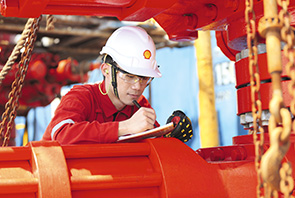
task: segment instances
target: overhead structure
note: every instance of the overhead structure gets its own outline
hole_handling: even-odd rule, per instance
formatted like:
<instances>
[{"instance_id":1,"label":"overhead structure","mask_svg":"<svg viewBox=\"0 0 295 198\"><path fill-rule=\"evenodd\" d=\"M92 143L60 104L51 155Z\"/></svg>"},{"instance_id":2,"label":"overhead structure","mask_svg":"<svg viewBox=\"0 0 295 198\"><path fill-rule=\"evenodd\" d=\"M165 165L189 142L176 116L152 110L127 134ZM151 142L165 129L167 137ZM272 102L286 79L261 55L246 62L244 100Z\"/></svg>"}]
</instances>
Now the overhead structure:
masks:
<instances>
[{"instance_id":1,"label":"overhead structure","mask_svg":"<svg viewBox=\"0 0 295 198\"><path fill-rule=\"evenodd\" d=\"M145 29L154 40L157 50L166 47L183 47L193 45L193 42L188 41L182 42L176 42L169 40L169 39L165 31L153 20L148 20L144 22L120 22L117 18L113 17L83 16L75 16L53 15L53 29L49 30L46 29L47 19L45 16L41 20L34 52L38 52L40 53L47 52L58 55L61 59L65 59L71 57L78 61L92 61L97 59L102 48L113 31L122 26L129 25L138 25ZM0 46L10 47L11 49L15 44L15 40L19 39L18 35L23 31L27 18L6 17L0 16Z\"/></svg>"}]
</instances>

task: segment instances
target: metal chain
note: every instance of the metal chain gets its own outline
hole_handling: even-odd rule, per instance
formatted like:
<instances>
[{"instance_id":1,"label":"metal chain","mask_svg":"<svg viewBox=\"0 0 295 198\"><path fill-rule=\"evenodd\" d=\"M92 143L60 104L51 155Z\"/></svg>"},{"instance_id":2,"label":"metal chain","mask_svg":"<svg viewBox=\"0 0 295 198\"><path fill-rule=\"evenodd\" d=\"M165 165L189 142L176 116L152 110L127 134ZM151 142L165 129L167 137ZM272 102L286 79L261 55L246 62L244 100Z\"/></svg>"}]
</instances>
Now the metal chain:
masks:
<instances>
[{"instance_id":1,"label":"metal chain","mask_svg":"<svg viewBox=\"0 0 295 198\"><path fill-rule=\"evenodd\" d=\"M54 15L47 15L46 18L46 30L52 30L56 27L54 27L55 19L53 16Z\"/></svg>"},{"instance_id":2,"label":"metal chain","mask_svg":"<svg viewBox=\"0 0 295 198\"><path fill-rule=\"evenodd\" d=\"M24 47L24 51L21 56L21 59L18 65L18 70L16 74L16 78L12 84L12 89L10 93L9 94L9 99L5 106L5 111L2 116L2 121L0 125L0 134L3 140L3 142L2 147L7 146L10 138L11 128L12 130L12 125L16 116L16 112L19 105L18 101L24 81L26 74L29 62L31 58L32 51L36 40L36 35L39 28L39 24L41 20L42 16L38 18L34 19L32 24L31 25L30 29L30 33L25 43Z\"/></svg>"},{"instance_id":3,"label":"metal chain","mask_svg":"<svg viewBox=\"0 0 295 198\"><path fill-rule=\"evenodd\" d=\"M283 3L279 0L264 0L264 17L260 19L259 30L261 36L266 37L268 64L268 70L271 76L272 88L273 89L272 98L269 104L269 110L271 114L269 121L269 126L270 147L263 155L261 159L261 175L265 183L264 187L265 195L270 196L278 197L278 190L284 193L285 197L290 197L291 192L293 189L293 180L291 176L292 170L288 164L282 162L290 146L291 122L291 116L289 110L284 107L283 96L281 81L282 66L280 48L281 37L279 32L287 32L283 30L286 25L281 22L285 19L277 17L277 4L288 4L288 0Z\"/></svg>"},{"instance_id":4,"label":"metal chain","mask_svg":"<svg viewBox=\"0 0 295 198\"><path fill-rule=\"evenodd\" d=\"M295 115L295 77L294 48L294 33L292 30L290 22L291 22L291 17L289 11L288 13L289 0L277 0L278 5L282 7L282 8L279 13L280 22L282 23L281 35L281 39L287 43L284 47L284 55L288 58L288 62L285 67L286 67L286 72L287 74L291 79L290 83L288 84L289 88L289 93L292 97L292 100L290 105L290 109L292 114ZM292 177L292 168L290 164L291 163L284 162L280 170L280 174L281 178L280 185L281 190L284 194L285 197L294 197L290 195L293 190L294 186L294 181ZM294 132L295 130L295 120L294 119L292 126ZM285 134L283 135L289 137L289 134ZM290 141L289 139L285 141Z\"/></svg>"},{"instance_id":5,"label":"metal chain","mask_svg":"<svg viewBox=\"0 0 295 198\"><path fill-rule=\"evenodd\" d=\"M250 79L251 97L252 105L253 127L253 139L255 147L255 166L257 173L257 179L258 183L257 188L257 197L262 197L261 192L262 187L263 189L263 182L261 178L261 172L260 165L261 157L264 151L263 149L264 139L264 130L262 126L262 122L261 118L262 112L262 108L260 90L260 80L258 64L257 38L256 33L256 20L255 13L253 9L253 0L246 0L245 17L246 22L247 38L247 44L249 52L249 69ZM258 132L260 132L260 140L258 140Z\"/></svg>"},{"instance_id":6,"label":"metal chain","mask_svg":"<svg viewBox=\"0 0 295 198\"><path fill-rule=\"evenodd\" d=\"M32 25L34 19L32 18L28 20L23 31L21 35L21 37L14 48L6 63L3 68L0 72L0 84L1 86L2 82L5 78L5 77L11 69L14 64L20 53L20 51L24 46L26 39L28 36L30 32L30 28Z\"/></svg>"},{"instance_id":7,"label":"metal chain","mask_svg":"<svg viewBox=\"0 0 295 198\"><path fill-rule=\"evenodd\" d=\"M278 126L278 122L276 120L275 115L272 114L269 120L270 145L270 147L264 155L261 161L262 174L264 179L269 186L269 191L273 194L278 192L276 191L282 191L286 189L281 188L285 182L289 182L288 173L289 175L290 171L285 172L287 165L286 167L285 162L282 167L284 167L282 170L281 163L285 155L288 150L290 145L289 136L286 136L286 134L289 134L291 130L291 118L290 113L287 108L282 108L278 111L280 112L280 116L282 120L282 127ZM276 96L272 98L271 104L280 104L282 99ZM288 191L288 196L291 191ZM288 183L291 185L293 183ZM285 196L287 194L284 192Z\"/></svg>"}]
</instances>

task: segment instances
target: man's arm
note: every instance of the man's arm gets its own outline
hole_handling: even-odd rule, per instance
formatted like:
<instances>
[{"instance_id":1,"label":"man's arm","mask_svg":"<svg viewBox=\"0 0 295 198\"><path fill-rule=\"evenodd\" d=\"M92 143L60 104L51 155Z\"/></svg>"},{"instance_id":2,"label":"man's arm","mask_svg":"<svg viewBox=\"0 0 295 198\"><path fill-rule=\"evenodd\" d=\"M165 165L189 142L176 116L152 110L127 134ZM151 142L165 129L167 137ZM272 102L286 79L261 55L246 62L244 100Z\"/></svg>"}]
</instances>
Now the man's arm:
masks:
<instances>
[{"instance_id":1,"label":"man's arm","mask_svg":"<svg viewBox=\"0 0 295 198\"><path fill-rule=\"evenodd\" d=\"M43 137L43 140L57 140L62 144L95 143L107 143L116 142L118 138L118 132L119 122L114 122L100 123L97 121L86 121L87 117L91 116L91 111L93 107L91 93L87 91L81 93L81 90L74 89L70 91L67 95L63 96L61 102L56 110L55 114L47 128Z\"/></svg>"}]
</instances>

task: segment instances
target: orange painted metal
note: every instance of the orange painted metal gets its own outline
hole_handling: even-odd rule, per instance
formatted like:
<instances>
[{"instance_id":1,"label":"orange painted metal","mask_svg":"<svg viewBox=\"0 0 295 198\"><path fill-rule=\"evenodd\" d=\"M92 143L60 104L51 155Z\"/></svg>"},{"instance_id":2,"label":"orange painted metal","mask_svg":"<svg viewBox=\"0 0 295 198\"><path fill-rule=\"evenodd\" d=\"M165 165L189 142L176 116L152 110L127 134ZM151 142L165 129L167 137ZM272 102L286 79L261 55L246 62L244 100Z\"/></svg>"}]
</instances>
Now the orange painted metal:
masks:
<instances>
[{"instance_id":1,"label":"orange painted metal","mask_svg":"<svg viewBox=\"0 0 295 198\"><path fill-rule=\"evenodd\" d=\"M217 31L215 32L217 45L223 53L224 55L228 57L231 61L235 61L236 59L236 54L240 52L230 48L227 43L228 41L227 31Z\"/></svg>"},{"instance_id":2,"label":"orange painted metal","mask_svg":"<svg viewBox=\"0 0 295 198\"><path fill-rule=\"evenodd\" d=\"M75 60L70 58L68 59L67 59L59 61L58 65L56 69L52 69L51 74L52 75L54 76L55 80L63 82L71 81L74 82L82 82L84 79L84 82L87 81L88 77L87 73L85 74L79 66L79 62ZM76 74L72 71L79 71L80 69L81 74L77 73Z\"/></svg>"},{"instance_id":3,"label":"orange painted metal","mask_svg":"<svg viewBox=\"0 0 295 198\"><path fill-rule=\"evenodd\" d=\"M110 1L98 0L77 0L73 1L69 0L45 0L41 1L19 0L10 0L8 1L1 1L1 15L9 17L33 17L39 16L42 14L69 15L81 15L104 16L114 16L121 20L138 21L144 21L151 18L156 15L162 12L166 9L172 6L177 0L163 1L137 0L114 0Z\"/></svg>"},{"instance_id":4,"label":"orange painted metal","mask_svg":"<svg viewBox=\"0 0 295 198\"><path fill-rule=\"evenodd\" d=\"M195 152L179 141L172 138L166 139L160 138L147 140L137 143L127 143L71 146L61 146L56 142L32 142L26 147L0 148L0 197L99 197L217 197L221 198L242 197L256 197L257 176L254 165L255 154L252 136L234 137L234 144L230 146L200 149ZM46 0L42 1L30 0L2 0L1 5L1 14L8 17L37 17L42 14L114 16L121 20L144 21L152 17L164 28L170 39L176 41L193 40L198 37L197 30L215 30L220 31L217 41L222 50L231 60L235 60L235 54L246 48L246 32L244 14L245 2L237 0L212 1L178 0L153 1L143 0L114 0L110 1L96 0L78 0L74 1L66 0ZM251 103L248 84L248 61L243 59L236 63L238 96L238 114L251 112ZM268 109L268 102L271 96L271 86L266 67L265 55L261 54L259 58L263 83L261 89L263 109ZM291 161L294 170L295 160L294 137L292 134L290 149L283 161ZM254 4L257 21L263 16L262 1L256 0ZM294 15L295 1L290 1L289 12ZM283 93L287 92L287 81L282 81ZM289 104L289 98L284 96L285 104ZM258 37L259 43L264 43L264 39ZM266 139L265 150L269 147ZM294 27L294 19L291 23Z\"/></svg>"},{"instance_id":5,"label":"orange painted metal","mask_svg":"<svg viewBox=\"0 0 295 198\"><path fill-rule=\"evenodd\" d=\"M24 147L12 147L0 148L0 197L40 197L44 198L69 197L154 197L220 197L239 197L246 194L253 198L256 192L256 173L254 167L254 145L241 145L232 147L201 149L196 152L177 139L171 138L156 138L134 143L98 144L61 146L56 142L32 142ZM243 185L246 180L248 185Z\"/></svg>"},{"instance_id":6,"label":"orange painted metal","mask_svg":"<svg viewBox=\"0 0 295 198\"><path fill-rule=\"evenodd\" d=\"M52 197L67 198L71 196L69 176L67 167L63 151L59 144L56 142L30 142L29 144L31 148L32 156L30 160L30 164L32 169L32 171L34 178L38 179L38 188L37 197Z\"/></svg>"},{"instance_id":7,"label":"orange painted metal","mask_svg":"<svg viewBox=\"0 0 295 198\"><path fill-rule=\"evenodd\" d=\"M73 1L67 0L45 0L41 1L31 0L4 0L0 2L2 16L10 17L37 17L42 14L69 15L113 16L125 21L144 21L153 17L163 28L167 33L170 39L175 41L194 40L198 37L198 30L213 30L226 32L226 43L220 41L222 49L234 52L234 50L239 51L246 48L246 30L244 14L245 8L245 2L238 0L221 0L223 1L214 0L209 2L205 0L196 1L194 0L164 0L160 1L152 0L112 0L108 1L100 0L77 0ZM257 25L259 20L263 15L263 1L255 0L254 7L257 20ZM289 8L289 12L294 14L295 6L295 2L290 0ZM264 39L259 36L259 42L264 44ZM294 25L295 21L291 21L291 25ZM232 59L232 55L229 54L229 58ZM218 37L218 40L224 38Z\"/></svg>"},{"instance_id":8,"label":"orange painted metal","mask_svg":"<svg viewBox=\"0 0 295 198\"><path fill-rule=\"evenodd\" d=\"M250 91L250 87L248 86L249 87L244 87L237 90L238 111L237 114L239 115L243 113L250 112L251 112L251 104ZM262 109L265 110L269 109L269 103L272 96L272 86L270 82L266 83L262 83L260 88L260 92L263 97L261 99L262 105ZM282 88L284 104L289 108L292 98L289 94L288 90L288 86L289 80L284 80L286 81L282 81Z\"/></svg>"},{"instance_id":9,"label":"orange painted metal","mask_svg":"<svg viewBox=\"0 0 295 198\"><path fill-rule=\"evenodd\" d=\"M208 148L198 149L197 153L211 165L215 166L222 179L221 186L222 184L227 193L227 197L256 197L256 189L257 183L253 180L257 179L257 175L254 167L255 153L255 149L253 143L253 135L244 135L242 136L237 136L233 138L233 145L231 146L214 147ZM285 162L291 162L293 171L295 167L295 152L294 147L295 139L295 135L291 134L290 138L291 144L290 148L283 160ZM264 150L266 151L269 147L269 138L268 133L265 133L265 139ZM278 197L283 198L284 196L280 191ZM238 190L238 188L242 188L245 190ZM291 195L295 195L294 190ZM294 172L292 176L294 180ZM220 197L224 197L222 194Z\"/></svg>"},{"instance_id":10,"label":"orange painted metal","mask_svg":"<svg viewBox=\"0 0 295 198\"><path fill-rule=\"evenodd\" d=\"M238 110L237 114L239 115L247 112L251 112L252 107L250 89L250 81L249 83L250 76L248 71L249 63L249 58L243 58L235 63L236 81ZM272 97L272 90L271 77L268 71L266 53L261 53L263 54L258 54L258 62L261 85L260 90L261 94L262 108L264 110L269 110L269 102ZM284 65L285 66L288 60L282 53L282 60L283 70L281 75L282 79L282 88L284 103L286 107L290 106L292 98L289 93L288 88L290 80L287 76Z\"/></svg>"},{"instance_id":11,"label":"orange painted metal","mask_svg":"<svg viewBox=\"0 0 295 198\"><path fill-rule=\"evenodd\" d=\"M249 84L250 78L249 72L244 72L249 70L248 69L249 65L249 61L248 57L240 60L235 63L236 79L236 87L238 87L242 86L246 84ZM261 81L270 80L271 78L270 73L269 75L267 64L267 60L266 53L261 53L263 54L258 54L258 62L260 79ZM282 77L287 77L287 75L285 69L285 65L287 64L288 60L283 54L283 51L281 56L282 60L283 70L281 76Z\"/></svg>"},{"instance_id":12,"label":"orange painted metal","mask_svg":"<svg viewBox=\"0 0 295 198\"><path fill-rule=\"evenodd\" d=\"M88 80L88 76L84 68L81 67L76 60L72 59L60 60L60 56L49 53L33 53L27 72L26 79L22 89L22 94L19 100L20 105L23 110L18 112L18 115L25 116L30 108L44 106L50 104L57 94L59 94L62 86L76 83L80 82L84 82ZM9 100L8 96L11 89L11 85L15 78L15 75L18 70L18 64L15 62L3 81L0 88L1 93L0 98L0 112L4 112L4 105ZM10 49L6 47L2 47L2 51L0 54L0 71L2 70L7 59L10 51ZM99 67L99 63L90 65L90 69L94 69Z\"/></svg>"},{"instance_id":13,"label":"orange painted metal","mask_svg":"<svg viewBox=\"0 0 295 198\"><path fill-rule=\"evenodd\" d=\"M56 142L31 142L27 147L6 147L0 149L0 197L44 197L48 198L59 197L145 197L213 197L223 198L240 197L256 197L256 173L254 165L255 153L251 135L235 137L233 146L216 147L200 149L195 152L178 140L173 138L159 138L146 140L138 143L99 144L81 145L61 146ZM295 135L291 135L292 146L284 160L292 162L293 166L295 161L294 148ZM266 140L265 149L268 149L268 138L266 133Z\"/></svg>"}]
</instances>

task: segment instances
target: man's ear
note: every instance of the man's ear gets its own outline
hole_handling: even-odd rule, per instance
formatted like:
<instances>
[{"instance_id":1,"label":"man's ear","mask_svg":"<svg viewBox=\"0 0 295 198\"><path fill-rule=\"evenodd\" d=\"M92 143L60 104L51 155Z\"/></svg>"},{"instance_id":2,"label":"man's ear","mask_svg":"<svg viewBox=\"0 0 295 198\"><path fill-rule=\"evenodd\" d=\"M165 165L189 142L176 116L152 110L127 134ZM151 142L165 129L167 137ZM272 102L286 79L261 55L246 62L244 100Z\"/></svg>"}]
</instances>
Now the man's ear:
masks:
<instances>
[{"instance_id":1,"label":"man's ear","mask_svg":"<svg viewBox=\"0 0 295 198\"><path fill-rule=\"evenodd\" d=\"M101 70L103 75L106 76L110 73L110 69L109 68L110 66L108 64L104 63L101 65Z\"/></svg>"}]
</instances>

